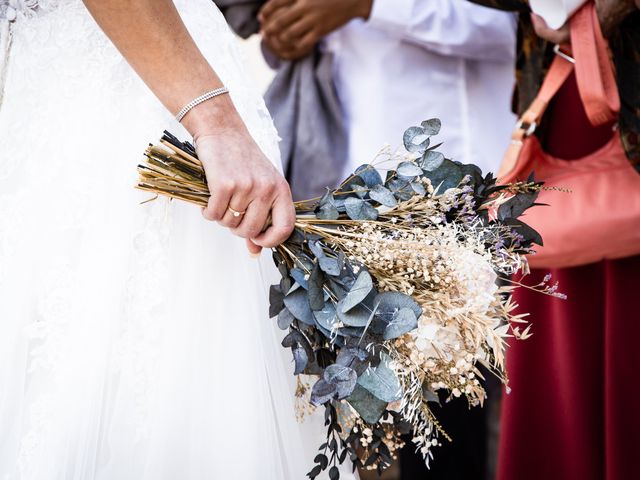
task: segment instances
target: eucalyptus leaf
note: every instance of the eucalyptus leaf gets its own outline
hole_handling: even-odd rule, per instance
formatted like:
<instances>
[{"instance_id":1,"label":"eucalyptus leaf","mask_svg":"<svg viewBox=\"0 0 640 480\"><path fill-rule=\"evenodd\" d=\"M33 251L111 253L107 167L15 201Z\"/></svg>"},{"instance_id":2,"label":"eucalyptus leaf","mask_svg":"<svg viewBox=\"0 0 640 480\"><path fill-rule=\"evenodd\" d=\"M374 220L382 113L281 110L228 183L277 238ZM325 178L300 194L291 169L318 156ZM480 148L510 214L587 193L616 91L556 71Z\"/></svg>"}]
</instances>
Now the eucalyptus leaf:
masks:
<instances>
[{"instance_id":1,"label":"eucalyptus leaf","mask_svg":"<svg viewBox=\"0 0 640 480\"><path fill-rule=\"evenodd\" d=\"M337 334L343 337L348 338L359 338L363 336L364 332L364 327L356 327L346 326L340 328L336 330Z\"/></svg>"},{"instance_id":2,"label":"eucalyptus leaf","mask_svg":"<svg viewBox=\"0 0 640 480\"><path fill-rule=\"evenodd\" d=\"M340 263L338 259L330 257L324 257L319 260L319 265L322 271L329 275L336 276L340 276L341 268Z\"/></svg>"},{"instance_id":3,"label":"eucalyptus leaf","mask_svg":"<svg viewBox=\"0 0 640 480\"><path fill-rule=\"evenodd\" d=\"M398 165L396 170L398 174L404 177L413 177L421 175L425 172L416 164L412 162L403 162Z\"/></svg>"},{"instance_id":4,"label":"eucalyptus leaf","mask_svg":"<svg viewBox=\"0 0 640 480\"><path fill-rule=\"evenodd\" d=\"M317 218L321 220L336 220L339 218L340 214L335 204L326 203L328 204L321 205L316 209L315 213Z\"/></svg>"},{"instance_id":5,"label":"eucalyptus leaf","mask_svg":"<svg viewBox=\"0 0 640 480\"><path fill-rule=\"evenodd\" d=\"M370 164L365 164L358 167L355 171L355 175L358 175L364 182L366 186L370 187L370 188L383 183L382 176L381 178L380 174L374 166Z\"/></svg>"},{"instance_id":6,"label":"eucalyptus leaf","mask_svg":"<svg viewBox=\"0 0 640 480\"><path fill-rule=\"evenodd\" d=\"M308 358L314 358L314 351L306 337L298 330L291 330L284 338L281 343L283 347L288 348L292 348L302 347L306 352Z\"/></svg>"},{"instance_id":7,"label":"eucalyptus leaf","mask_svg":"<svg viewBox=\"0 0 640 480\"><path fill-rule=\"evenodd\" d=\"M367 351L358 347L346 347L341 349L336 358L336 364L352 368L359 376L367 369L369 355Z\"/></svg>"},{"instance_id":8,"label":"eucalyptus leaf","mask_svg":"<svg viewBox=\"0 0 640 480\"><path fill-rule=\"evenodd\" d=\"M300 269L296 267L295 267L290 270L290 275L300 286L306 290L308 289L308 283L307 274L303 271Z\"/></svg>"},{"instance_id":9,"label":"eucalyptus leaf","mask_svg":"<svg viewBox=\"0 0 640 480\"><path fill-rule=\"evenodd\" d=\"M311 392L310 402L315 406L319 406L333 399L337 391L337 387L335 384L331 384L327 382L323 379L319 379L314 385Z\"/></svg>"},{"instance_id":10,"label":"eucalyptus leaf","mask_svg":"<svg viewBox=\"0 0 640 480\"><path fill-rule=\"evenodd\" d=\"M381 418L387 407L388 403L383 401L376 397L366 389L359 385L356 385L353 392L347 399L349 403L358 413L364 421L370 424L376 424Z\"/></svg>"},{"instance_id":11,"label":"eucalyptus leaf","mask_svg":"<svg viewBox=\"0 0 640 480\"><path fill-rule=\"evenodd\" d=\"M430 136L436 135L440 132L441 128L441 120L437 118L433 118L424 121L420 124L426 134Z\"/></svg>"},{"instance_id":12,"label":"eucalyptus leaf","mask_svg":"<svg viewBox=\"0 0 640 480\"><path fill-rule=\"evenodd\" d=\"M313 312L317 325L330 332L333 328L336 322L337 318L336 314L336 310L332 303L330 301L326 302L321 310L315 311Z\"/></svg>"},{"instance_id":13,"label":"eucalyptus leaf","mask_svg":"<svg viewBox=\"0 0 640 480\"><path fill-rule=\"evenodd\" d=\"M283 300L284 296L278 285L270 285L269 296L270 305L269 310L269 317L272 318L276 316L281 311L284 306Z\"/></svg>"},{"instance_id":14,"label":"eucalyptus leaf","mask_svg":"<svg viewBox=\"0 0 640 480\"><path fill-rule=\"evenodd\" d=\"M354 184L349 184L349 190L363 200L367 195L369 191L367 187Z\"/></svg>"},{"instance_id":15,"label":"eucalyptus leaf","mask_svg":"<svg viewBox=\"0 0 640 480\"><path fill-rule=\"evenodd\" d=\"M425 196L427 193L425 186L422 183L418 182L411 182L411 187L415 193L421 196Z\"/></svg>"},{"instance_id":16,"label":"eucalyptus leaf","mask_svg":"<svg viewBox=\"0 0 640 480\"><path fill-rule=\"evenodd\" d=\"M386 402L392 402L398 400L402 397L402 391L400 383L397 377L393 371L389 366L389 357L384 354L381 363L375 368L370 367L362 374L358 380L358 384L366 389L379 399Z\"/></svg>"},{"instance_id":17,"label":"eucalyptus leaf","mask_svg":"<svg viewBox=\"0 0 640 480\"><path fill-rule=\"evenodd\" d=\"M445 159L438 168L425 174L431 181L434 188L439 188L439 192L441 193L451 188L457 187L465 176L465 174L461 166L450 160Z\"/></svg>"},{"instance_id":18,"label":"eucalyptus leaf","mask_svg":"<svg viewBox=\"0 0 640 480\"><path fill-rule=\"evenodd\" d=\"M291 325L295 318L291 312L284 306L278 315L277 320L278 327L283 330L286 330Z\"/></svg>"},{"instance_id":19,"label":"eucalyptus leaf","mask_svg":"<svg viewBox=\"0 0 640 480\"><path fill-rule=\"evenodd\" d=\"M308 364L309 360L305 349L300 346L296 346L292 348L292 352L295 364L294 376L303 373Z\"/></svg>"},{"instance_id":20,"label":"eucalyptus leaf","mask_svg":"<svg viewBox=\"0 0 640 480\"><path fill-rule=\"evenodd\" d=\"M413 311L417 319L422 315L422 309L418 303L410 296L399 292L384 292L376 295L375 303L377 306L376 316L384 321L385 325L391 323L400 310L407 308Z\"/></svg>"},{"instance_id":21,"label":"eucalyptus leaf","mask_svg":"<svg viewBox=\"0 0 640 480\"><path fill-rule=\"evenodd\" d=\"M414 311L410 308L402 308L394 315L390 323L386 327L384 333L384 340L391 340L399 337L417 328L417 317Z\"/></svg>"},{"instance_id":22,"label":"eucalyptus leaf","mask_svg":"<svg viewBox=\"0 0 640 480\"><path fill-rule=\"evenodd\" d=\"M430 150L425 152L420 162L421 168L426 171L433 171L441 166L445 159L444 155L439 152Z\"/></svg>"},{"instance_id":23,"label":"eucalyptus leaf","mask_svg":"<svg viewBox=\"0 0 640 480\"><path fill-rule=\"evenodd\" d=\"M382 185L377 185L369 191L369 197L373 200L385 206L390 207L394 207L397 205L397 201L394 195L389 189Z\"/></svg>"},{"instance_id":24,"label":"eucalyptus leaf","mask_svg":"<svg viewBox=\"0 0 640 480\"><path fill-rule=\"evenodd\" d=\"M373 289L373 282L368 270L362 270L358 276L355 282L344 299L340 301L339 308L340 312L345 313L347 312L360 303L366 298Z\"/></svg>"},{"instance_id":25,"label":"eucalyptus leaf","mask_svg":"<svg viewBox=\"0 0 640 480\"><path fill-rule=\"evenodd\" d=\"M308 292L309 304L312 311L321 310L324 306L324 292L323 288L324 282L324 275L318 264L316 264L310 275L308 285Z\"/></svg>"},{"instance_id":26,"label":"eucalyptus leaf","mask_svg":"<svg viewBox=\"0 0 640 480\"><path fill-rule=\"evenodd\" d=\"M342 311L344 299L337 304L337 315L344 325L352 327L364 327L368 324L371 314L369 309L362 305L357 305L346 312Z\"/></svg>"},{"instance_id":27,"label":"eucalyptus leaf","mask_svg":"<svg viewBox=\"0 0 640 480\"><path fill-rule=\"evenodd\" d=\"M414 126L406 130L403 136L403 141L405 148L408 152L415 153L423 153L428 147L430 143L429 139L426 135L424 128Z\"/></svg>"},{"instance_id":28,"label":"eucalyptus leaf","mask_svg":"<svg viewBox=\"0 0 640 480\"><path fill-rule=\"evenodd\" d=\"M413 190L409 181L396 178L389 180L386 185L394 194L400 201L405 201L411 198L414 194Z\"/></svg>"},{"instance_id":29,"label":"eucalyptus leaf","mask_svg":"<svg viewBox=\"0 0 640 480\"><path fill-rule=\"evenodd\" d=\"M299 289L289 294L284 299L284 304L287 308L294 316L298 320L308 325L314 325L314 317L310 306L307 292L303 289Z\"/></svg>"},{"instance_id":30,"label":"eucalyptus leaf","mask_svg":"<svg viewBox=\"0 0 640 480\"><path fill-rule=\"evenodd\" d=\"M308 241L307 243L309 247L309 249L313 254L316 258L320 259L325 257L325 253L324 252L321 244L317 241Z\"/></svg>"},{"instance_id":31,"label":"eucalyptus leaf","mask_svg":"<svg viewBox=\"0 0 640 480\"><path fill-rule=\"evenodd\" d=\"M341 365L334 364L329 366L325 369L323 377L326 382L334 384L337 386L336 399L340 400L346 398L352 393L357 381L357 372L351 368Z\"/></svg>"},{"instance_id":32,"label":"eucalyptus leaf","mask_svg":"<svg viewBox=\"0 0 640 480\"><path fill-rule=\"evenodd\" d=\"M355 197L350 197L345 200L345 207L347 215L353 220L376 220L378 216L378 211L367 202L365 200Z\"/></svg>"}]
</instances>

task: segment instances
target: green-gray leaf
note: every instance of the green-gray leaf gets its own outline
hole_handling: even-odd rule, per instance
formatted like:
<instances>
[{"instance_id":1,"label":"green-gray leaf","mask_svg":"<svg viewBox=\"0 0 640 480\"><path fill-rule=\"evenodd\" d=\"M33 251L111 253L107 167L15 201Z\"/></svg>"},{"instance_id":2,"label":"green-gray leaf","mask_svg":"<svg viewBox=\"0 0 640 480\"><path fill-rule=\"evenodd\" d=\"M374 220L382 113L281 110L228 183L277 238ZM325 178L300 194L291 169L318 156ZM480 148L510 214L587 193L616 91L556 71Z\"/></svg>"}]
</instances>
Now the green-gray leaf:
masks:
<instances>
[{"instance_id":1,"label":"green-gray leaf","mask_svg":"<svg viewBox=\"0 0 640 480\"><path fill-rule=\"evenodd\" d=\"M309 304L312 310L321 310L324 305L324 292L323 288L324 280L324 276L318 264L316 264L309 278L308 285Z\"/></svg>"},{"instance_id":2,"label":"green-gray leaf","mask_svg":"<svg viewBox=\"0 0 640 480\"><path fill-rule=\"evenodd\" d=\"M377 185L369 191L369 195L371 199L385 206L390 207L394 207L397 205L397 201L395 197L391 191L382 185Z\"/></svg>"},{"instance_id":3,"label":"green-gray leaf","mask_svg":"<svg viewBox=\"0 0 640 480\"><path fill-rule=\"evenodd\" d=\"M319 406L327 402L333 398L337 391L337 387L335 384L331 384L327 382L323 379L319 379L314 385L312 389L310 401L314 406Z\"/></svg>"},{"instance_id":4,"label":"green-gray leaf","mask_svg":"<svg viewBox=\"0 0 640 480\"><path fill-rule=\"evenodd\" d=\"M444 155L439 152L430 150L425 152L420 162L420 166L427 171L432 171L440 167L445 159Z\"/></svg>"},{"instance_id":5,"label":"green-gray leaf","mask_svg":"<svg viewBox=\"0 0 640 480\"><path fill-rule=\"evenodd\" d=\"M409 308L401 308L394 316L390 323L386 327L384 333L384 340L391 340L399 337L417 328L417 317L414 311Z\"/></svg>"},{"instance_id":6,"label":"green-gray leaf","mask_svg":"<svg viewBox=\"0 0 640 480\"><path fill-rule=\"evenodd\" d=\"M344 299L338 303L337 308L337 314L339 319L346 325L352 327L362 327L366 326L369 321L371 315L369 310L362 305L358 305L352 308L347 312L343 312L342 309Z\"/></svg>"},{"instance_id":7,"label":"green-gray leaf","mask_svg":"<svg viewBox=\"0 0 640 480\"><path fill-rule=\"evenodd\" d=\"M353 220L376 220L378 216L378 211L367 202L357 197L348 197L345 201L345 207L347 215Z\"/></svg>"},{"instance_id":8,"label":"green-gray leaf","mask_svg":"<svg viewBox=\"0 0 640 480\"><path fill-rule=\"evenodd\" d=\"M347 400L350 404L359 414L364 421L370 424L374 424L378 422L382 416L387 406L387 403L379 399L366 389L357 384L354 390Z\"/></svg>"},{"instance_id":9,"label":"green-gray leaf","mask_svg":"<svg viewBox=\"0 0 640 480\"><path fill-rule=\"evenodd\" d=\"M398 292L383 292L376 296L374 302L377 306L376 316L388 324L392 321L397 313L402 309L407 308L411 309L418 319L422 313L422 309L418 303L411 297L405 294Z\"/></svg>"},{"instance_id":10,"label":"green-gray leaf","mask_svg":"<svg viewBox=\"0 0 640 480\"><path fill-rule=\"evenodd\" d=\"M402 397L402 391L400 383L397 377L393 371L389 366L389 357L383 354L382 360L378 366L374 368L370 367L360 376L358 383L382 401L391 402L398 400Z\"/></svg>"},{"instance_id":11,"label":"green-gray leaf","mask_svg":"<svg viewBox=\"0 0 640 480\"><path fill-rule=\"evenodd\" d=\"M412 162L403 162L398 165L396 172L404 177L412 177L424 174L423 171L419 166Z\"/></svg>"},{"instance_id":12,"label":"green-gray leaf","mask_svg":"<svg viewBox=\"0 0 640 480\"><path fill-rule=\"evenodd\" d=\"M287 295L284 299L284 303L287 308L294 316L298 320L308 325L314 325L314 318L309 302L307 292L303 289L299 289Z\"/></svg>"},{"instance_id":13,"label":"green-gray leaf","mask_svg":"<svg viewBox=\"0 0 640 480\"><path fill-rule=\"evenodd\" d=\"M340 214L336 206L330 203L326 203L326 204L319 206L316 211L316 218L323 220L337 220Z\"/></svg>"},{"instance_id":14,"label":"green-gray leaf","mask_svg":"<svg viewBox=\"0 0 640 480\"><path fill-rule=\"evenodd\" d=\"M308 290L308 280L307 280L305 272L304 272L300 269L296 267L293 267L290 272L290 276L301 286L306 290L307 288Z\"/></svg>"},{"instance_id":15,"label":"green-gray leaf","mask_svg":"<svg viewBox=\"0 0 640 480\"><path fill-rule=\"evenodd\" d=\"M283 330L287 329L295 319L291 312L285 307L280 312L278 315L277 320L278 327Z\"/></svg>"},{"instance_id":16,"label":"green-gray leaf","mask_svg":"<svg viewBox=\"0 0 640 480\"><path fill-rule=\"evenodd\" d=\"M375 167L369 164L365 164L358 167L355 172L355 175L358 175L365 183L370 188L383 183L382 178L379 173Z\"/></svg>"},{"instance_id":17,"label":"green-gray leaf","mask_svg":"<svg viewBox=\"0 0 640 480\"><path fill-rule=\"evenodd\" d=\"M362 270L345 298L340 303L340 310L342 313L346 313L365 299L373 289L373 281L368 271Z\"/></svg>"},{"instance_id":18,"label":"green-gray leaf","mask_svg":"<svg viewBox=\"0 0 640 480\"><path fill-rule=\"evenodd\" d=\"M341 271L340 265L338 259L330 257L324 257L319 260L320 269L329 275L334 276L339 276Z\"/></svg>"},{"instance_id":19,"label":"green-gray leaf","mask_svg":"<svg viewBox=\"0 0 640 480\"><path fill-rule=\"evenodd\" d=\"M306 350L300 346L292 347L292 352L294 359L295 364L294 375L299 375L304 371L308 364L309 359L307 355Z\"/></svg>"},{"instance_id":20,"label":"green-gray leaf","mask_svg":"<svg viewBox=\"0 0 640 480\"><path fill-rule=\"evenodd\" d=\"M332 364L325 369L323 377L326 382L334 384L337 386L337 399L340 400L346 398L352 393L357 381L357 374L352 368L341 365Z\"/></svg>"},{"instance_id":21,"label":"green-gray leaf","mask_svg":"<svg viewBox=\"0 0 640 480\"><path fill-rule=\"evenodd\" d=\"M424 121L421 124L422 129L423 127L425 133L430 136L436 135L440 132L441 128L441 123L440 119L436 118L432 118Z\"/></svg>"},{"instance_id":22,"label":"green-gray leaf","mask_svg":"<svg viewBox=\"0 0 640 480\"><path fill-rule=\"evenodd\" d=\"M425 151L428 147L430 143L429 139L425 132L424 128L414 126L406 130L403 136L403 142L406 150L412 153L416 153L417 152L421 153Z\"/></svg>"},{"instance_id":23,"label":"green-gray leaf","mask_svg":"<svg viewBox=\"0 0 640 480\"><path fill-rule=\"evenodd\" d=\"M336 321L336 310L331 302L326 302L322 310L317 311L313 312L317 324L321 327L328 331L332 330Z\"/></svg>"}]
</instances>

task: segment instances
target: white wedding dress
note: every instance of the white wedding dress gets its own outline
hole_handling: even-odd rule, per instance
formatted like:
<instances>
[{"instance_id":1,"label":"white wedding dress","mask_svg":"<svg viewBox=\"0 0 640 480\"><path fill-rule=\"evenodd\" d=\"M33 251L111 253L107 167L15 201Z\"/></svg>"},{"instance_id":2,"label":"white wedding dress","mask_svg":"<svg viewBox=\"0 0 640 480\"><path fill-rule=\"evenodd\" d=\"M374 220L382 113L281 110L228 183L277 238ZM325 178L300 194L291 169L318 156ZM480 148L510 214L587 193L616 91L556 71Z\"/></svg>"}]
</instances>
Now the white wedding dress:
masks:
<instances>
[{"instance_id":1,"label":"white wedding dress","mask_svg":"<svg viewBox=\"0 0 640 480\"><path fill-rule=\"evenodd\" d=\"M313 466L314 447L322 441L322 432L310 426L305 434L294 418L291 366L287 364L273 321L269 320L266 294L273 265L250 258L242 241L215 224L204 221L198 207L160 199L141 205L150 196L135 190L136 166L148 142L157 140L165 128L186 140L187 134L141 82L87 12L81 0L0 0L1 58L6 70L0 114L0 480L298 480ZM229 89L237 107L263 151L276 162L278 158L277 135L263 103L243 69L239 47L211 0L178 0L177 6L194 39Z\"/></svg>"}]
</instances>

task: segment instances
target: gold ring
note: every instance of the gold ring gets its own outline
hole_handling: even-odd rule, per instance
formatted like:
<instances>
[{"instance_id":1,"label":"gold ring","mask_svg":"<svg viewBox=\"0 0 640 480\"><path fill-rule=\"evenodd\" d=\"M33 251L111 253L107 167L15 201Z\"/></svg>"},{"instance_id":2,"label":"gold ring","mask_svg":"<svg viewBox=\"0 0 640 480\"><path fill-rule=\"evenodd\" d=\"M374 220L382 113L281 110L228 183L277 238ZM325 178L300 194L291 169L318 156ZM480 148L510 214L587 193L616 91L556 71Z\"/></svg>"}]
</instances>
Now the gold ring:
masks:
<instances>
[{"instance_id":1,"label":"gold ring","mask_svg":"<svg viewBox=\"0 0 640 480\"><path fill-rule=\"evenodd\" d=\"M245 211L241 212L237 211L230 207L228 207L228 210L232 213L235 218L239 217L245 214L246 213Z\"/></svg>"}]
</instances>

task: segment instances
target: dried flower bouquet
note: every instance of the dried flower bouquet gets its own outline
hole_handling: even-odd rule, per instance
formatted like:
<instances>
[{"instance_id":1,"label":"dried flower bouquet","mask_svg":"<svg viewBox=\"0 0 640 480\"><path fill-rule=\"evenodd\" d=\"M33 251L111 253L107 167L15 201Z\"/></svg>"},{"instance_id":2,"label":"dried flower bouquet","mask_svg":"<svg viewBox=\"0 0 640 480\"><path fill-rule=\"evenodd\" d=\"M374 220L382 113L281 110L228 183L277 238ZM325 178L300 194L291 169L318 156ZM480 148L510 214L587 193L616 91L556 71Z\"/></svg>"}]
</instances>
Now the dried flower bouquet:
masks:
<instances>
[{"instance_id":1,"label":"dried flower bouquet","mask_svg":"<svg viewBox=\"0 0 640 480\"><path fill-rule=\"evenodd\" d=\"M483 365L507 383L504 360L507 337L526 338L530 332L522 314L515 316L510 291L522 285L512 278L529 273L525 255L531 253L534 244L543 244L539 234L518 219L535 201L542 184L534 181L500 186L491 174L483 176L479 168L447 160L430 142L440 129L440 121L434 118L404 132L404 151L393 152L385 147L373 164L360 166L342 185L319 198L296 203L297 219L294 234L272 252L282 280L270 290L270 315L287 334L281 344L292 351L299 387L297 391L299 414L323 405L328 433L308 477L312 479L328 468L331 480L339 478L338 465L348 460L358 467L382 471L390 465L402 443L401 435L412 434L412 440L429 464L435 446L448 437L432 413L431 405L464 396L472 406L481 405L485 397L479 365ZM145 164L139 166L140 180L138 188L204 206L210 197L204 172L193 148L165 132L161 145L148 147ZM531 288L561 296L546 282ZM392 164L384 179L378 170Z\"/></svg>"}]
</instances>

